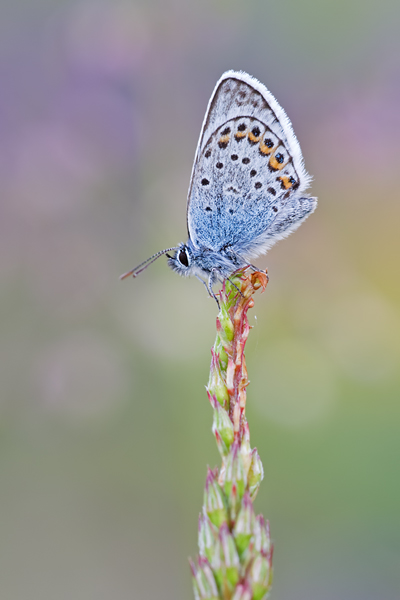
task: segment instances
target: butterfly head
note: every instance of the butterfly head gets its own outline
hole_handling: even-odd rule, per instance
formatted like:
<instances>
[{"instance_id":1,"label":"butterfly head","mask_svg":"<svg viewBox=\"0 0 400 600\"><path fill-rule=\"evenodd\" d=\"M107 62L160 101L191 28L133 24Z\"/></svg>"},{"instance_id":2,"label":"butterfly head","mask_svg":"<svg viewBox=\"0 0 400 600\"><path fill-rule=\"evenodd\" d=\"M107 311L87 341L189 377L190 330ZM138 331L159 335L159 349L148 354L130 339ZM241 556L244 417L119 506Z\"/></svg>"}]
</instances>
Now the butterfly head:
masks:
<instances>
[{"instance_id":1,"label":"butterfly head","mask_svg":"<svg viewBox=\"0 0 400 600\"><path fill-rule=\"evenodd\" d=\"M171 268L182 276L189 276L192 274L193 262L193 253L189 245L181 243L177 248L174 255L167 254L168 258L168 264Z\"/></svg>"}]
</instances>

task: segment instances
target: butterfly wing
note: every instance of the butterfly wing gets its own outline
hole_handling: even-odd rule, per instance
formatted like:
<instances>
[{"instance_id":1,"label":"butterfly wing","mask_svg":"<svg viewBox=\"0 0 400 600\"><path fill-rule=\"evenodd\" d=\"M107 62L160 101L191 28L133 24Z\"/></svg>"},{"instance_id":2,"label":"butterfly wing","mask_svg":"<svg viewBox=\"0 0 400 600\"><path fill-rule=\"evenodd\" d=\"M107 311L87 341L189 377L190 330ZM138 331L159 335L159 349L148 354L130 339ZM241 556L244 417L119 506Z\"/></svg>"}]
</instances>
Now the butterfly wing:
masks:
<instances>
[{"instance_id":1,"label":"butterfly wing","mask_svg":"<svg viewBox=\"0 0 400 600\"><path fill-rule=\"evenodd\" d=\"M301 196L310 184L310 178L304 167L301 151L290 122L284 111L266 87L246 73L228 71L219 80L210 99L202 128L194 162L188 196L187 221L189 236L196 247L218 251L229 246L246 258L262 253L278 239L287 235L298 226L316 207L316 199Z\"/></svg>"}]
</instances>

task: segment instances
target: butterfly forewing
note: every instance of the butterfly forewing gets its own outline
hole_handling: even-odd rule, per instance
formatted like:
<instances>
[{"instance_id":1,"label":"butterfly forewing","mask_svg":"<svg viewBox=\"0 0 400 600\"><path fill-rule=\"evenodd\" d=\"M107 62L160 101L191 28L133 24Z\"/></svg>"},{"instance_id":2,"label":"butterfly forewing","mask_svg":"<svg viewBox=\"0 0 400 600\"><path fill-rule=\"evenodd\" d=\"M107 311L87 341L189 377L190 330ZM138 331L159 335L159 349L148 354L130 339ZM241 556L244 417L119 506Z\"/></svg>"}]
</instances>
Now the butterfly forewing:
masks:
<instances>
[{"instance_id":1,"label":"butterfly forewing","mask_svg":"<svg viewBox=\"0 0 400 600\"><path fill-rule=\"evenodd\" d=\"M189 192L187 215L189 235L194 245L216 251L229 247L243 256L260 254L278 238L297 227L315 207L312 202L299 202L301 193L309 185L309 178L304 169L299 145L284 111L264 86L246 74L227 72L217 85L208 107L199 142Z\"/></svg>"}]
</instances>

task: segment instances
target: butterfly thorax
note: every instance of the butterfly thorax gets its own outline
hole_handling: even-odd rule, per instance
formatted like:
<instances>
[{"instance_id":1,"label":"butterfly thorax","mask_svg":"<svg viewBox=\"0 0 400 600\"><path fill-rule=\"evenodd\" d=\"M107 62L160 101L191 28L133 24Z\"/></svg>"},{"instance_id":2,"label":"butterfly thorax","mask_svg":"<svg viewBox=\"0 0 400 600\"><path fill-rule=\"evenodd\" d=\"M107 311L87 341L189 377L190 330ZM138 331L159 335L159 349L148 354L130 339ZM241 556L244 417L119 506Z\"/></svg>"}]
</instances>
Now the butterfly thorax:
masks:
<instances>
[{"instance_id":1,"label":"butterfly thorax","mask_svg":"<svg viewBox=\"0 0 400 600\"><path fill-rule=\"evenodd\" d=\"M186 244L180 244L175 254L169 257L168 263L171 268L183 276L190 276L194 275L203 278L215 274L215 278L223 280L228 277L239 268L247 265L246 261L232 250L229 246L222 248L217 251L205 247L199 248L194 246L190 238Z\"/></svg>"}]
</instances>

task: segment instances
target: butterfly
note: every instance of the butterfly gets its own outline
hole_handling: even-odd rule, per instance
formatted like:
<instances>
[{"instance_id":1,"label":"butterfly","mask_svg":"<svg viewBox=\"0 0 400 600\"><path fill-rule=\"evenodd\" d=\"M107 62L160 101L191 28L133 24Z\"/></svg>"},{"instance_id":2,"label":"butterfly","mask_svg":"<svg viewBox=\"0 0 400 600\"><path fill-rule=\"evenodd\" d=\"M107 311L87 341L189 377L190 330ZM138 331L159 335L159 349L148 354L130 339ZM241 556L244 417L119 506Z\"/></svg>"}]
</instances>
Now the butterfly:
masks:
<instances>
[{"instance_id":1,"label":"butterfly","mask_svg":"<svg viewBox=\"0 0 400 600\"><path fill-rule=\"evenodd\" d=\"M282 107L264 85L247 73L230 70L224 73L217 83L208 104L198 143L190 181L187 204L187 219L188 241L160 251L121 277L136 276L162 255L167 254L169 266L182 276L195 276L204 283L210 295L216 299L212 286L218 281L222 282L238 270L251 265L249 260L264 253L277 241L288 236L316 209L318 199L305 194L311 180L305 169L301 150L290 121Z\"/></svg>"}]
</instances>

